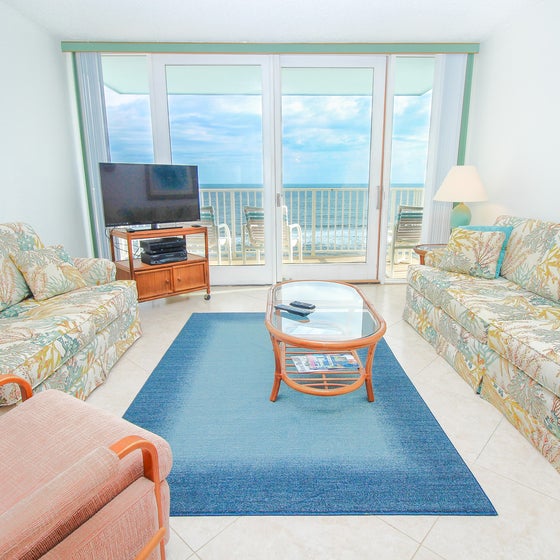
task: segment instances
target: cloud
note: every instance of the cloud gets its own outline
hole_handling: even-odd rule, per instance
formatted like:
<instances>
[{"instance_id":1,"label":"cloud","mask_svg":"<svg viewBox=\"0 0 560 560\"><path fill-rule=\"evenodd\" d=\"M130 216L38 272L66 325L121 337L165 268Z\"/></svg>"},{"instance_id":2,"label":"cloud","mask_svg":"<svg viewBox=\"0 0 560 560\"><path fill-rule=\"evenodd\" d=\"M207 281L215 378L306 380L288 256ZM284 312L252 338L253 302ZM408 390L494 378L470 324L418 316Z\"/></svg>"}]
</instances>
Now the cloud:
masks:
<instances>
[{"instance_id":1,"label":"cloud","mask_svg":"<svg viewBox=\"0 0 560 560\"><path fill-rule=\"evenodd\" d=\"M366 184L369 174L371 99L365 96L286 96L282 102L283 171L285 183L333 183ZM198 164L202 183L262 183L262 116L261 97L252 95L223 96L219 95L174 95L169 97L169 107L173 162ZM424 181L431 100L431 93L418 97L399 97L395 99L392 165L392 182L420 183ZM113 161L153 161L153 153L148 96L121 95L108 91L106 102Z\"/></svg>"}]
</instances>

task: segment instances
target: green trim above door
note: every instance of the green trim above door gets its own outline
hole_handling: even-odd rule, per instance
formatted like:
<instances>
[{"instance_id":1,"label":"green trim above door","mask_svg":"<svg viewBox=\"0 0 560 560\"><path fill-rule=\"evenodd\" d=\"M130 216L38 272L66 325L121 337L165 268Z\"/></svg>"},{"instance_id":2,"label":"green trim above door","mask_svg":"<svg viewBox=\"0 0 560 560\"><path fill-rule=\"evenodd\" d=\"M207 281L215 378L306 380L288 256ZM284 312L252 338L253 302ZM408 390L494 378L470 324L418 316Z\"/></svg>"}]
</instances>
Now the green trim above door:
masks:
<instances>
[{"instance_id":1,"label":"green trim above door","mask_svg":"<svg viewBox=\"0 0 560 560\"><path fill-rule=\"evenodd\" d=\"M61 46L63 52L102 52L125 53L171 53L238 54L242 53L261 54L439 54L464 53L473 54L479 52L479 43L473 43L170 43L106 42L62 41Z\"/></svg>"}]
</instances>

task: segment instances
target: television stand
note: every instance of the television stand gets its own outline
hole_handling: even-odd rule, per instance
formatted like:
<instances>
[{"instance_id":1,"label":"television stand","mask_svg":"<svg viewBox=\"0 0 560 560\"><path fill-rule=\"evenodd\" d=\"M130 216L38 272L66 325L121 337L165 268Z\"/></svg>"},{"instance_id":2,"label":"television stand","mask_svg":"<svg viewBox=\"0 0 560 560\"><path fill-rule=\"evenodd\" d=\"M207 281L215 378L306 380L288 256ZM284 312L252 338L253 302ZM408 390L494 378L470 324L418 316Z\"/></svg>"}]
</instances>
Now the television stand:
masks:
<instances>
[{"instance_id":1,"label":"television stand","mask_svg":"<svg viewBox=\"0 0 560 560\"><path fill-rule=\"evenodd\" d=\"M110 231L110 241L111 257L116 267L116 279L135 280L137 286L139 302L168 297L205 289L206 293L203 299L210 300L210 282L208 252L208 235L206 227L174 227L162 229L129 231L131 230L114 229ZM152 265L144 263L134 256L133 241L137 240L154 239L169 237L184 237L186 242L189 235L204 235L205 255L188 254L187 260ZM126 258L122 260L117 260L116 239L122 239L127 243L118 246L126 254Z\"/></svg>"}]
</instances>

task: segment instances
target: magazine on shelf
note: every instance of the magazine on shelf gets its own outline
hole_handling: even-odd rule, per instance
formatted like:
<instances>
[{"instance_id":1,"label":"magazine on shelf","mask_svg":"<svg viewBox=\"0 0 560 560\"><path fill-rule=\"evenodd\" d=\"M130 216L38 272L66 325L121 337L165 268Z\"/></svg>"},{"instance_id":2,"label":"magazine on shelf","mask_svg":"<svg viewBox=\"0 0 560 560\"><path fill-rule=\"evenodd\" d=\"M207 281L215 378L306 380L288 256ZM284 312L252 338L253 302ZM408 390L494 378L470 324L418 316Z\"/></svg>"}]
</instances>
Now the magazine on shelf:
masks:
<instances>
[{"instance_id":1,"label":"magazine on shelf","mask_svg":"<svg viewBox=\"0 0 560 560\"><path fill-rule=\"evenodd\" d=\"M344 353L340 354L300 354L291 356L294 365L298 372L302 373L318 371L339 370L357 370L359 365L354 356L350 353Z\"/></svg>"}]
</instances>

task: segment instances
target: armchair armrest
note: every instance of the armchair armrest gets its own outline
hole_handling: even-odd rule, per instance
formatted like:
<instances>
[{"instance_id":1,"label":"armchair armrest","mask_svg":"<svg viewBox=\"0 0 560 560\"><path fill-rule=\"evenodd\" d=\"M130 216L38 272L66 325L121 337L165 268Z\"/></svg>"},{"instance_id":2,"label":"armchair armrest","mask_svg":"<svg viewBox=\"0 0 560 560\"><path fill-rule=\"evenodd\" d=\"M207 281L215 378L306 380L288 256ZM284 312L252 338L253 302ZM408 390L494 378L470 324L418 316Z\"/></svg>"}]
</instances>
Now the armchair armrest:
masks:
<instances>
[{"instance_id":1,"label":"armchair armrest","mask_svg":"<svg viewBox=\"0 0 560 560\"><path fill-rule=\"evenodd\" d=\"M22 558L39 558L77 529L75 520L79 511L85 508L91 510L92 516L105 505L95 498L100 488L117 474L119 459L139 449L142 453L145 477L153 482L157 508L158 529L137 556L137 560L147 559L155 548L160 545L160 560L165 560L164 538L166 530L164 524L161 502L159 464L157 450L154 444L138 436L127 436L109 447L98 447L48 482L27 496L0 516L0 548L3 560L14 560Z\"/></svg>"},{"instance_id":2,"label":"armchair armrest","mask_svg":"<svg viewBox=\"0 0 560 560\"><path fill-rule=\"evenodd\" d=\"M298 238L301 239L302 234L302 230L300 224L296 223L292 223L294 224L289 224L290 235L293 231L295 231Z\"/></svg>"},{"instance_id":3,"label":"armchair armrest","mask_svg":"<svg viewBox=\"0 0 560 560\"><path fill-rule=\"evenodd\" d=\"M223 231L226 238L231 239L231 232L229 227L228 224L225 223L221 223L217 225L218 229Z\"/></svg>"},{"instance_id":4,"label":"armchair armrest","mask_svg":"<svg viewBox=\"0 0 560 560\"><path fill-rule=\"evenodd\" d=\"M10 374L0 374L0 386L5 385L10 383L14 383L18 385L20 389L22 402L24 401L32 396L33 392L32 386L24 379L18 376Z\"/></svg>"},{"instance_id":5,"label":"armchair armrest","mask_svg":"<svg viewBox=\"0 0 560 560\"><path fill-rule=\"evenodd\" d=\"M71 525L72 517L94 497L98 487L107 481L109 477L115 474L118 459L115 453L105 448L97 448L79 461L30 494L0 516L0 545L3 557L7 560L25 557L38 557L44 554L76 528Z\"/></svg>"},{"instance_id":6,"label":"armchair armrest","mask_svg":"<svg viewBox=\"0 0 560 560\"><path fill-rule=\"evenodd\" d=\"M79 257L73 259L74 264L78 269L83 277L87 285L91 286L105 284L114 281L116 277L116 267L113 262L105 258L85 257Z\"/></svg>"}]
</instances>

